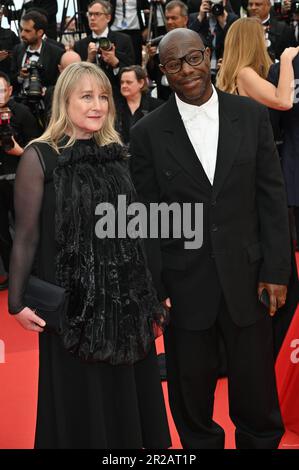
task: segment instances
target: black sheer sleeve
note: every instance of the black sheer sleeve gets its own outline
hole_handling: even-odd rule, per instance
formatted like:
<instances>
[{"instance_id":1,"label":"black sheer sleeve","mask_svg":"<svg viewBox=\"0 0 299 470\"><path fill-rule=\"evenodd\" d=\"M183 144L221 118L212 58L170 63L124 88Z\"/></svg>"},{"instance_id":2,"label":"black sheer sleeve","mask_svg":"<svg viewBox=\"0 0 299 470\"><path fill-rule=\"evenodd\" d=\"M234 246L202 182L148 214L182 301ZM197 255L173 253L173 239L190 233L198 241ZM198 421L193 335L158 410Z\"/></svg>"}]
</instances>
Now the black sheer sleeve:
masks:
<instances>
[{"instance_id":1,"label":"black sheer sleeve","mask_svg":"<svg viewBox=\"0 0 299 470\"><path fill-rule=\"evenodd\" d=\"M9 313L14 314L18 313L25 307L22 303L23 292L29 275L31 271L39 239L39 218L43 196L44 186L44 174L41 162L37 153L33 147L29 147L24 153L20 161L16 175L14 200L16 221L14 242L11 256L9 276L9 295L8 299L9 309Z\"/></svg>"}]
</instances>

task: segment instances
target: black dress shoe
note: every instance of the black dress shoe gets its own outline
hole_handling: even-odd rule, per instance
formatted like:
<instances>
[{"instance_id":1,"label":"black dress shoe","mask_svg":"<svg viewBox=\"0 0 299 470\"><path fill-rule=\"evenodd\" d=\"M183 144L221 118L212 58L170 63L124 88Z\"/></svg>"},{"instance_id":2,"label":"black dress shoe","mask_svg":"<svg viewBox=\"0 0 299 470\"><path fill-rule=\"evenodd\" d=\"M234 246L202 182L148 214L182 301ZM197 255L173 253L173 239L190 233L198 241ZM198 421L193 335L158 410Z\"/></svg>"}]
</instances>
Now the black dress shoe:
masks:
<instances>
[{"instance_id":1,"label":"black dress shoe","mask_svg":"<svg viewBox=\"0 0 299 470\"><path fill-rule=\"evenodd\" d=\"M0 291L6 290L8 287L8 276L5 280L0 283Z\"/></svg>"}]
</instances>

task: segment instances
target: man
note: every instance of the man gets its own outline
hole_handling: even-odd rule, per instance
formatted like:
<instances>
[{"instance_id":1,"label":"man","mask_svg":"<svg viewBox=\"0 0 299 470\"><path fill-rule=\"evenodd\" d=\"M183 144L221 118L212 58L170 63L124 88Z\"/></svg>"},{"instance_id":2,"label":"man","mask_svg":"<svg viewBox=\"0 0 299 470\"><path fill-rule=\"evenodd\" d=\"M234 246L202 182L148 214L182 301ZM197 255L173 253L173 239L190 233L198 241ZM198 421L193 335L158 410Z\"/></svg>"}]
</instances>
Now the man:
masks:
<instances>
[{"instance_id":1,"label":"man","mask_svg":"<svg viewBox=\"0 0 299 470\"><path fill-rule=\"evenodd\" d=\"M81 58L79 54L72 50L67 50L61 57L60 64L58 65L59 73L61 74L66 67L71 64L81 62ZM49 121L51 114L53 97L55 86L51 86L49 87L48 87L44 98L45 110L46 120Z\"/></svg>"},{"instance_id":2,"label":"man","mask_svg":"<svg viewBox=\"0 0 299 470\"><path fill-rule=\"evenodd\" d=\"M223 54L225 37L228 30L232 23L238 19L238 17L235 13L226 11L227 0L223 0L222 4L223 6L223 10L222 14L214 15L211 8L211 2L208 0L203 0L200 6L199 13L190 14L189 20L190 22L189 29L193 30L199 33L203 39L206 46L208 46L211 51L211 71L213 82L216 80L217 68L218 60L222 58Z\"/></svg>"},{"instance_id":3,"label":"man","mask_svg":"<svg viewBox=\"0 0 299 470\"><path fill-rule=\"evenodd\" d=\"M269 53L273 59L279 60L281 55L285 48L289 47L296 46L296 42L294 34L291 28L284 22L278 21L270 11L271 7L271 0L248 0L248 5L247 9L248 15L260 18L265 30L266 40Z\"/></svg>"},{"instance_id":4,"label":"man","mask_svg":"<svg viewBox=\"0 0 299 470\"><path fill-rule=\"evenodd\" d=\"M74 49L80 56L83 61L95 62L101 67L108 77L112 85L115 99L120 96L118 73L123 66L133 65L135 60L133 46L130 38L125 34L109 30L108 25L111 19L111 4L105 0L96 0L91 2L88 8L88 18L89 24L92 34L81 40L75 43ZM111 48L107 50L99 47L99 38L108 38L111 44Z\"/></svg>"},{"instance_id":5,"label":"man","mask_svg":"<svg viewBox=\"0 0 299 470\"><path fill-rule=\"evenodd\" d=\"M276 448L284 431L279 409L274 373L271 316L285 301L290 269L290 256L288 222L284 186L267 110L252 100L218 91L211 85L209 52L204 46L198 34L186 29L177 29L167 34L160 44L161 68L174 92L169 101L136 124L131 133L131 165L133 178L139 198L145 203L190 203L193 209L189 216L194 222L196 203L203 203L203 223L192 228L198 233L202 229L203 241L201 248L187 249L183 246L188 237L147 239L148 260L159 296L170 310L170 324L165 339L170 407L184 448L224 448L224 433L221 427L212 420L214 395L218 374L218 335L223 335L227 351L230 410L230 416L236 427L236 448ZM265 297L269 296L269 309L265 308L258 299L262 292Z\"/></svg>"},{"instance_id":6,"label":"man","mask_svg":"<svg viewBox=\"0 0 299 470\"><path fill-rule=\"evenodd\" d=\"M171 90L167 81L166 76L163 75L159 67L159 62L158 47L149 45L148 48L149 60L147 64L147 68L148 74L150 79L155 81L157 85L157 94L158 98L167 101L171 93ZM171 31L177 28L187 28L188 18L188 8L182 1L178 0L172 0L166 5L165 10L165 16L167 31Z\"/></svg>"},{"instance_id":7,"label":"man","mask_svg":"<svg viewBox=\"0 0 299 470\"><path fill-rule=\"evenodd\" d=\"M13 212L13 185L17 166L25 145L31 140L39 136L41 132L39 127L35 119L27 107L22 104L16 102L11 98L12 92L12 87L8 76L4 73L0 71L0 115L1 119L0 132L0 255L2 259L5 270L8 274L10 254L12 246L12 241L9 228L10 222L10 216ZM3 141L3 134L7 134L7 126L4 127L4 117L7 113L11 114L10 121L10 126L13 137L12 148L6 147ZM0 291L7 287L7 277L0 284Z\"/></svg>"},{"instance_id":8,"label":"man","mask_svg":"<svg viewBox=\"0 0 299 470\"><path fill-rule=\"evenodd\" d=\"M11 63L11 54L13 49L15 45L20 43L20 40L12 30L8 28L2 28L1 25L3 13L0 7L0 71L1 71L9 75L10 71Z\"/></svg>"},{"instance_id":9,"label":"man","mask_svg":"<svg viewBox=\"0 0 299 470\"><path fill-rule=\"evenodd\" d=\"M28 85L29 73L26 68L32 61L37 62L42 65L42 70L40 73L41 84L45 87L55 84L59 74L58 67L61 57L64 51L60 48L48 42L46 43L43 39L44 34L47 27L47 18L39 12L31 11L22 17L21 24L21 35L22 43L16 46L13 51L12 60L11 76L15 91L20 91L22 87L24 88Z\"/></svg>"}]
</instances>

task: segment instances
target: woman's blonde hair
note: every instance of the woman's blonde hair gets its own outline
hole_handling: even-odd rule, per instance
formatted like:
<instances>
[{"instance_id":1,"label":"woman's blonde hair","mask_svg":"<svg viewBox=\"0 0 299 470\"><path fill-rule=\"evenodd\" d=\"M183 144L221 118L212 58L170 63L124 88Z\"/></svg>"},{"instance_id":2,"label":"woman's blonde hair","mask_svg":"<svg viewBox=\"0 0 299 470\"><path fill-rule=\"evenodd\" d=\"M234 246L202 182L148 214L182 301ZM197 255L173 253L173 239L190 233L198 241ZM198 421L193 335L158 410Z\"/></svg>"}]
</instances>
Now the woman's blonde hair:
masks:
<instances>
[{"instance_id":1,"label":"woman's blonde hair","mask_svg":"<svg viewBox=\"0 0 299 470\"><path fill-rule=\"evenodd\" d=\"M67 110L71 94L76 86L81 80L85 76L95 80L103 92L107 94L108 98L108 114L101 129L93 134L96 141L99 145L105 145L114 142L121 143L120 138L114 127L115 115L115 108L112 93L112 89L109 80L103 71L94 64L85 62L71 64L65 68L59 77L56 84L53 97L51 118L48 127L41 136L29 143L38 142L46 142L52 146L58 152L58 144L66 133L70 134L70 137L64 148L72 145L76 139L75 127L69 117Z\"/></svg>"},{"instance_id":2,"label":"woman's blonde hair","mask_svg":"<svg viewBox=\"0 0 299 470\"><path fill-rule=\"evenodd\" d=\"M218 88L228 93L237 94L237 77L241 69L245 67L250 67L263 78L267 77L269 68L272 63L266 48L264 33L260 20L256 18L242 18L234 22L229 29L225 39L223 59L217 79L217 84Z\"/></svg>"}]
</instances>

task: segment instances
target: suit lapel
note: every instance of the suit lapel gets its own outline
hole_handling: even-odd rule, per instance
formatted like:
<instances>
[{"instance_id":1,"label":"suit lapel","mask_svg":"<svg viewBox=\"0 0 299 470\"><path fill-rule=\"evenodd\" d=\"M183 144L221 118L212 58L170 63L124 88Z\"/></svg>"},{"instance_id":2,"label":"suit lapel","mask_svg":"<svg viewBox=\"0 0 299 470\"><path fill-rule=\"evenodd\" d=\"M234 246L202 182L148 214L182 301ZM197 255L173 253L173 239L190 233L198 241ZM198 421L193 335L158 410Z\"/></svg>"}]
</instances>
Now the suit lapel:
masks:
<instances>
[{"instance_id":1,"label":"suit lapel","mask_svg":"<svg viewBox=\"0 0 299 470\"><path fill-rule=\"evenodd\" d=\"M209 180L194 149L188 136L185 127L178 110L175 100L174 94L172 94L165 108L165 121L166 123L164 129L168 149L173 157L179 164L189 175L196 183L202 185L204 183L207 191L211 192L211 185Z\"/></svg>"},{"instance_id":2,"label":"suit lapel","mask_svg":"<svg viewBox=\"0 0 299 470\"><path fill-rule=\"evenodd\" d=\"M240 148L242 136L238 125L239 117L232 109L230 100L228 95L218 90L217 90L219 101L219 134L217 156L213 187L213 197L215 198L221 189L229 173Z\"/></svg>"}]
</instances>

